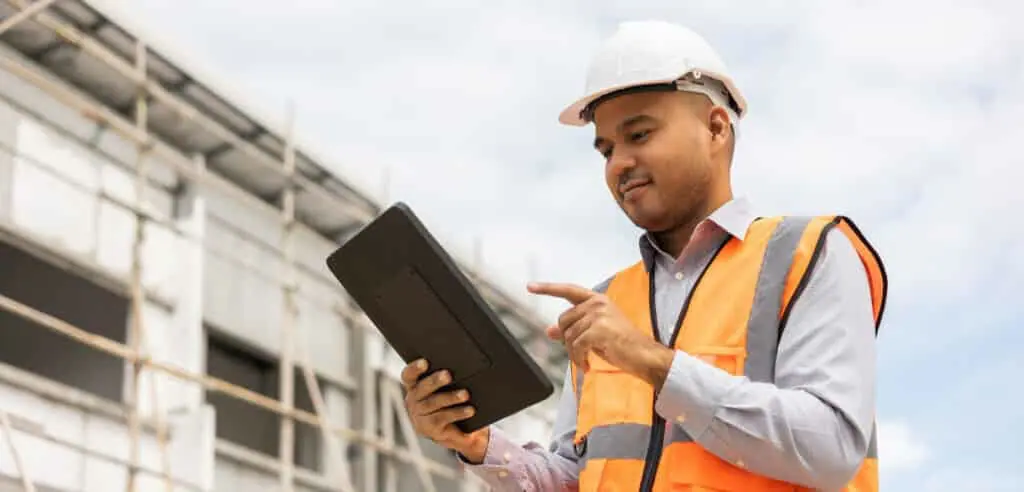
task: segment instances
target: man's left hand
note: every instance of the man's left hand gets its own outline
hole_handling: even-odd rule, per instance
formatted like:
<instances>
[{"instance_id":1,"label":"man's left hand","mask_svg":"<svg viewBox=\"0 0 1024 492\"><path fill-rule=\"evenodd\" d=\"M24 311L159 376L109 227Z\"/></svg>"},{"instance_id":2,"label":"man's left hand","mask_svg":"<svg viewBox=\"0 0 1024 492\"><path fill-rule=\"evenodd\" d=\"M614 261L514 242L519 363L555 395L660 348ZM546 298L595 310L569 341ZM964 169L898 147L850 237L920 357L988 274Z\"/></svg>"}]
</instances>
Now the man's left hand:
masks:
<instances>
[{"instance_id":1,"label":"man's left hand","mask_svg":"<svg viewBox=\"0 0 1024 492\"><path fill-rule=\"evenodd\" d=\"M587 356L591 351L613 365L655 383L662 381L671 363L672 350L639 332L631 322L607 296L577 285L556 283L532 283L527 287L531 293L562 298L571 303L572 307L561 314L557 324L548 328L548 336L564 343L572 361L584 370L588 369Z\"/></svg>"}]
</instances>

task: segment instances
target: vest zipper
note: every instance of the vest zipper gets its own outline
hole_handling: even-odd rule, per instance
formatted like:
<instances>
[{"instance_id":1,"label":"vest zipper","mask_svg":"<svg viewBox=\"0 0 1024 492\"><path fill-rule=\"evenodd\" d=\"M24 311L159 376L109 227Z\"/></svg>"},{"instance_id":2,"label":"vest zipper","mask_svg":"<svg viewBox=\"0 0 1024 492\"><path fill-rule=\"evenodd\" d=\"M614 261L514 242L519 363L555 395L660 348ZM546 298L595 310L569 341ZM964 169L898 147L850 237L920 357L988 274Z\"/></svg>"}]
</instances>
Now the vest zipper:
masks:
<instances>
[{"instance_id":1,"label":"vest zipper","mask_svg":"<svg viewBox=\"0 0 1024 492\"><path fill-rule=\"evenodd\" d=\"M645 463L639 492L650 492L653 488L657 470L659 465L664 438L665 420L656 412L656 396L652 406L653 419L651 427L651 433L645 457ZM651 321L651 326L654 338L660 343L664 343L661 339L657 321L654 274L653 268L648 272L649 280L649 309Z\"/></svg>"},{"instance_id":2,"label":"vest zipper","mask_svg":"<svg viewBox=\"0 0 1024 492\"><path fill-rule=\"evenodd\" d=\"M655 416L651 432L651 438L645 459L645 466L641 483L640 492L648 492L652 491L663 448L664 432L666 423L662 417Z\"/></svg>"},{"instance_id":3,"label":"vest zipper","mask_svg":"<svg viewBox=\"0 0 1024 492\"><path fill-rule=\"evenodd\" d=\"M664 445L664 436L666 425L665 419L657 413L656 407L657 395L652 404L653 419L650 438L645 458L645 465L642 476L639 492L652 492ZM676 321L671 338L667 345L670 349L675 345L680 332L682 322L685 317L694 293L703 277L724 247L731 239L727 237L716 249L711 258L700 273L687 295ZM660 343L664 343L661 339L659 331L656 305L654 271L653 267L648 271L649 283L649 306L652 332L655 339Z\"/></svg>"}]
</instances>

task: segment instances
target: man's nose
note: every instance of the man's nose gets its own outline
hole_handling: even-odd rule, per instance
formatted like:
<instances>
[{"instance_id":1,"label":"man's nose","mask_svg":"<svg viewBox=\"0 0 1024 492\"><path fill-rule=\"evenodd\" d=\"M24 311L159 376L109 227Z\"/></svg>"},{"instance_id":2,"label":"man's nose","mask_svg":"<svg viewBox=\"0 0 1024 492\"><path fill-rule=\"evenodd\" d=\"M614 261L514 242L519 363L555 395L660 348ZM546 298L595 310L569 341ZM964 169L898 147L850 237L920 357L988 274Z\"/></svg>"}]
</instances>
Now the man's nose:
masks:
<instances>
[{"instance_id":1,"label":"man's nose","mask_svg":"<svg viewBox=\"0 0 1024 492\"><path fill-rule=\"evenodd\" d=\"M611 156L608 163L609 171L615 176L621 176L629 172L636 167L636 159L629 151L620 151L616 150Z\"/></svg>"}]
</instances>

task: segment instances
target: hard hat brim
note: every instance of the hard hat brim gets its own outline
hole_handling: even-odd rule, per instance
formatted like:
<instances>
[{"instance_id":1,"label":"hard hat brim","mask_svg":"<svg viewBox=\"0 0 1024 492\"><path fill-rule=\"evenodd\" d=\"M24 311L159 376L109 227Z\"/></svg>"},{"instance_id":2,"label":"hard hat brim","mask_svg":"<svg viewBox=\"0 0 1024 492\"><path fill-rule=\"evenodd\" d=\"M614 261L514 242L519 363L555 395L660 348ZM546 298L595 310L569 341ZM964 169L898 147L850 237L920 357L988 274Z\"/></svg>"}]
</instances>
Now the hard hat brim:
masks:
<instances>
[{"instance_id":1,"label":"hard hat brim","mask_svg":"<svg viewBox=\"0 0 1024 492\"><path fill-rule=\"evenodd\" d=\"M595 100L616 92L625 91L638 86L672 83L686 74L681 74L678 78L654 79L608 87L599 91L593 92L579 99L563 109L559 116L559 122L566 125L581 127L590 123L583 116L583 111ZM742 118L747 110L747 103L730 78L722 76L716 73L707 71L701 71L702 75L715 79L724 84L738 107L738 117Z\"/></svg>"}]
</instances>

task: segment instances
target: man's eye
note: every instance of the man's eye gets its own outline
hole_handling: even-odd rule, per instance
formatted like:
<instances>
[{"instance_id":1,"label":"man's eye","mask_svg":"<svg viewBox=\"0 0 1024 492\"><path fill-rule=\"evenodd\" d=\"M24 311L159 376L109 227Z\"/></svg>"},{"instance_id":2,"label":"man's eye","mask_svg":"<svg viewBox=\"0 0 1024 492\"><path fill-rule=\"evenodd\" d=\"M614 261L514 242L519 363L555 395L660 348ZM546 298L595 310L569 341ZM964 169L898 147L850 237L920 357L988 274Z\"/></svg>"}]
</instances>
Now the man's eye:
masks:
<instances>
[{"instance_id":1,"label":"man's eye","mask_svg":"<svg viewBox=\"0 0 1024 492\"><path fill-rule=\"evenodd\" d=\"M630 134L630 140L634 142L640 141L646 138L650 134L649 130L640 131L634 132Z\"/></svg>"}]
</instances>

